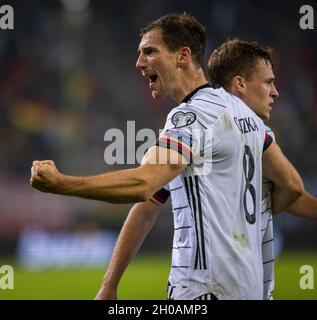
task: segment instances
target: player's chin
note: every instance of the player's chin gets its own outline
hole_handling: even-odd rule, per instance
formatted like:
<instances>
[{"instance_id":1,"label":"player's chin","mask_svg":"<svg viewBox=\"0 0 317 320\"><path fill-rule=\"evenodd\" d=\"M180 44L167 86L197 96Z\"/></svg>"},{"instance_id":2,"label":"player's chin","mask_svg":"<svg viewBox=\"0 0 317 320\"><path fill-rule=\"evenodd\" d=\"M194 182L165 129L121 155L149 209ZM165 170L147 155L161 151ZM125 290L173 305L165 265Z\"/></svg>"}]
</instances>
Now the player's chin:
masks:
<instances>
[{"instance_id":1,"label":"player's chin","mask_svg":"<svg viewBox=\"0 0 317 320\"><path fill-rule=\"evenodd\" d=\"M269 120L270 118L270 113L268 113L270 112L266 113L262 116L262 120Z\"/></svg>"},{"instance_id":2,"label":"player's chin","mask_svg":"<svg viewBox=\"0 0 317 320\"><path fill-rule=\"evenodd\" d=\"M270 116L272 111L272 107L273 106L269 105L267 111L266 112L267 116L267 120L271 119L270 118Z\"/></svg>"},{"instance_id":3,"label":"player's chin","mask_svg":"<svg viewBox=\"0 0 317 320\"><path fill-rule=\"evenodd\" d=\"M269 120L270 118L270 110L266 110L262 112L261 115L261 119L264 120Z\"/></svg>"},{"instance_id":4,"label":"player's chin","mask_svg":"<svg viewBox=\"0 0 317 320\"><path fill-rule=\"evenodd\" d=\"M266 120L269 120L271 116L271 110L269 110L266 114Z\"/></svg>"}]
</instances>

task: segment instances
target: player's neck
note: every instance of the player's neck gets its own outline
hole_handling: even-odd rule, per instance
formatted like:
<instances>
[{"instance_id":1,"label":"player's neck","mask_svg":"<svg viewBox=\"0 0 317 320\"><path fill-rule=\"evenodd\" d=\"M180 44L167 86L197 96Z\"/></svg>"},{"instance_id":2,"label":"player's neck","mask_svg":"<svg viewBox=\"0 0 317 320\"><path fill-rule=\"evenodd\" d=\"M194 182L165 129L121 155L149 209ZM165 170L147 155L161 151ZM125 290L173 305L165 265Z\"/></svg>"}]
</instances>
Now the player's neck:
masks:
<instances>
[{"instance_id":1,"label":"player's neck","mask_svg":"<svg viewBox=\"0 0 317 320\"><path fill-rule=\"evenodd\" d=\"M192 91L208 82L204 74L202 69L201 68L193 72L189 72L185 73L181 76L181 80L179 81L180 85L176 88L175 89L173 94L173 98L177 103L181 103L185 97L191 93Z\"/></svg>"}]
</instances>

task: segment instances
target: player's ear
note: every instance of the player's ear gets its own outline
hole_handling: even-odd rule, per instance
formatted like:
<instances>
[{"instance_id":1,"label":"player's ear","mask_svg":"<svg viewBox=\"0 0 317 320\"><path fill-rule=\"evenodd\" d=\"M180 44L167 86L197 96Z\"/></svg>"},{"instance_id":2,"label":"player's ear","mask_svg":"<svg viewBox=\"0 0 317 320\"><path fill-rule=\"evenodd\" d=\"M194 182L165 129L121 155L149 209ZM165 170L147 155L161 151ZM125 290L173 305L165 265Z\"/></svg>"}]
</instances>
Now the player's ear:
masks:
<instances>
[{"instance_id":1,"label":"player's ear","mask_svg":"<svg viewBox=\"0 0 317 320\"><path fill-rule=\"evenodd\" d=\"M240 95L243 94L241 95L245 94L246 88L246 82L244 78L245 77L239 76L241 75L237 75L232 79L231 84L232 89L233 87L233 91L234 91Z\"/></svg>"},{"instance_id":2,"label":"player's ear","mask_svg":"<svg viewBox=\"0 0 317 320\"><path fill-rule=\"evenodd\" d=\"M183 47L179 49L177 57L177 67L182 68L184 68L190 61L192 57L191 50L189 47Z\"/></svg>"},{"instance_id":3,"label":"player's ear","mask_svg":"<svg viewBox=\"0 0 317 320\"><path fill-rule=\"evenodd\" d=\"M246 88L246 84L245 79L241 76L240 75L236 75L225 85L224 86L225 90L238 97L241 98L244 96L245 96Z\"/></svg>"}]
</instances>

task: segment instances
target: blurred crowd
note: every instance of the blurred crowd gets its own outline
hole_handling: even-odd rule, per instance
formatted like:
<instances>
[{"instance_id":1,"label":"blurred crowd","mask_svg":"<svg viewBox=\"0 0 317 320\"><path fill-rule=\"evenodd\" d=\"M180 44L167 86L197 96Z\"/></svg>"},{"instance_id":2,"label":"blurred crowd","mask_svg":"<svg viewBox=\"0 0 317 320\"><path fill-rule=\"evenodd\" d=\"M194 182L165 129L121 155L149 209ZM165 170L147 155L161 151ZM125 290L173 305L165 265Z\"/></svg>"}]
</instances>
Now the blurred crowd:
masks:
<instances>
[{"instance_id":1,"label":"blurred crowd","mask_svg":"<svg viewBox=\"0 0 317 320\"><path fill-rule=\"evenodd\" d=\"M104 140L105 131L111 128L120 128L125 132L127 120L135 120L137 129L152 128L157 130L163 126L167 111L174 106L174 102L169 100L154 102L147 87L147 83L135 68L139 28L149 21L167 13L185 11L194 15L206 26L208 37L206 61L213 48L229 38L237 37L243 40L255 40L264 46L274 47L276 63L275 69L276 83L280 96L273 107L272 117L268 124L274 131L281 148L303 177L307 190L317 197L317 30L300 30L299 23L301 2L281 0L253 1L206 0L186 1L136 0L132 1L70 0L26 1L4 1L14 7L14 30L0 31L0 238L16 236L26 227L42 228L48 230L61 230L79 228L99 228L121 225L123 217L128 211L129 206L116 206L41 194L35 191L28 185L31 164L34 159L53 159L60 170L68 174L87 175L120 168L125 166L108 166L104 159L104 151L107 144ZM286 216L278 219L277 224L283 232L316 231L317 223L300 219L290 218ZM167 214L160 219L162 230L173 221Z\"/></svg>"}]
</instances>

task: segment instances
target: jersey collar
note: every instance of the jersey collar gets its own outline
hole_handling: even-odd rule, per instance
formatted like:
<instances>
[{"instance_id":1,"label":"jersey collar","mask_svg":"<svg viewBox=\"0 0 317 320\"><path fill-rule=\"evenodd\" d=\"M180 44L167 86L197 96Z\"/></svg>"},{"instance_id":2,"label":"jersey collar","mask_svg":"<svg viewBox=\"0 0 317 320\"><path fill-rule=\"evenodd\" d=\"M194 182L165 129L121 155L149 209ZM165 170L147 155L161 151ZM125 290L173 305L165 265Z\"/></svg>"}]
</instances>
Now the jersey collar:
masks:
<instances>
[{"instance_id":1,"label":"jersey collar","mask_svg":"<svg viewBox=\"0 0 317 320\"><path fill-rule=\"evenodd\" d=\"M181 103L186 103L191 99L193 95L201 89L206 88L208 88L212 86L208 83L207 83L203 85L198 87L198 88L195 89L183 99Z\"/></svg>"}]
</instances>

